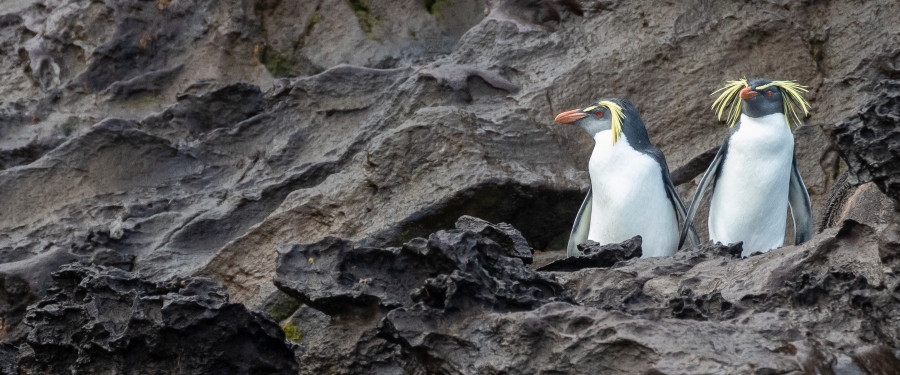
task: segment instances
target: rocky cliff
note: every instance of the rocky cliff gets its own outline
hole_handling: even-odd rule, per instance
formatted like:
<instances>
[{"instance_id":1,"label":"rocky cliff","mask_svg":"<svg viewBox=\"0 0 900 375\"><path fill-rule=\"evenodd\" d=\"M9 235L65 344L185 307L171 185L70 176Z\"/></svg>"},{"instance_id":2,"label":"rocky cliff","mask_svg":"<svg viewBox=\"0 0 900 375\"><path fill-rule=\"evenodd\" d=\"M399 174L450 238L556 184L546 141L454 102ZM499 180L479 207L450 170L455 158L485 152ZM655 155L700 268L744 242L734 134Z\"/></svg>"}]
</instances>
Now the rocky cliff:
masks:
<instances>
[{"instance_id":1,"label":"rocky cliff","mask_svg":"<svg viewBox=\"0 0 900 375\"><path fill-rule=\"evenodd\" d=\"M137 323L65 298L110 292L61 285L79 278L59 269L75 262L104 277L116 267L144 289L115 299L163 301L182 292L172 282L194 278L223 286L204 306L246 306L247 325L259 324L253 346L281 339L267 321L277 321L291 340L301 373L458 373L575 372L597 368L624 373L816 373L887 373L898 356L894 279L896 171L897 84L882 80L900 78L900 7L895 1L809 2L426 0L155 0L0 0L0 343L0 370L41 373L37 328L52 321L45 309L82 309L79 340L54 343L69 371L115 368L124 373L127 350L87 327ZM688 198L726 130L713 116L709 94L726 80L746 76L793 79L810 86L811 116L795 131L799 164L824 232L807 244L739 261L726 249L706 245L666 259L628 260L639 241L600 251L591 265L557 264L554 272L532 271L557 257L587 186L586 163L592 143L580 130L552 123L553 115L604 96L629 96L641 112L653 140L666 155L682 197ZM327 268L346 262L364 270L317 278L315 290L300 288L306 271L297 255L321 250L327 263L306 262ZM295 368L271 361L232 369L239 373ZM155 337L162 334L106 328L120 337ZM374 293L380 275L393 275L402 281ZM473 221L447 233L464 214L505 226ZM153 329L164 330L166 319L155 317ZM168 359L170 348L147 352Z\"/></svg>"}]
</instances>

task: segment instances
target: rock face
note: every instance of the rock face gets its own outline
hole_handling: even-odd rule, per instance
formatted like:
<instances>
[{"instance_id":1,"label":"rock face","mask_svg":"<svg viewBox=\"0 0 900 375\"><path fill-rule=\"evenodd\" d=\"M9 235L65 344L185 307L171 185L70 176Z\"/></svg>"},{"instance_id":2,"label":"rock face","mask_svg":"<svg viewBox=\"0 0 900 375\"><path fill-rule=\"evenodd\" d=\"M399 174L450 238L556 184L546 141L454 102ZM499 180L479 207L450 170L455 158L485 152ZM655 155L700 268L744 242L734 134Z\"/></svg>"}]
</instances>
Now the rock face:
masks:
<instances>
[{"instance_id":1,"label":"rock face","mask_svg":"<svg viewBox=\"0 0 900 375\"><path fill-rule=\"evenodd\" d=\"M900 132L900 81L894 80L885 80L874 89L877 97L861 108L857 114L837 124L834 130L837 146L848 165L853 178L858 183L874 182L880 190L896 201L900 201L900 159L895 153Z\"/></svg>"},{"instance_id":2,"label":"rock face","mask_svg":"<svg viewBox=\"0 0 900 375\"><path fill-rule=\"evenodd\" d=\"M881 192L876 184L871 182L860 185L854 185L849 180L850 176L848 172L833 193L824 212L819 225L820 230L825 228L832 227L846 220L852 220L874 226L878 226L891 221L898 211L897 202Z\"/></svg>"},{"instance_id":3,"label":"rock face","mask_svg":"<svg viewBox=\"0 0 900 375\"><path fill-rule=\"evenodd\" d=\"M519 258L507 255L514 245L495 242L489 237L471 230L438 231L427 239L418 238L397 248L379 248L357 247L345 240L330 237L316 244L290 246L280 249L275 285L284 292L297 298L303 303L326 313L337 314L355 311L388 310L418 302L440 309L464 309L475 304L503 310L529 309L559 298L567 299L560 285L527 268Z\"/></svg>"},{"instance_id":4,"label":"rock face","mask_svg":"<svg viewBox=\"0 0 900 375\"><path fill-rule=\"evenodd\" d=\"M22 347L17 374L110 373L141 374L297 374L297 364L280 328L265 316L249 311L242 304L230 302L222 289L209 279L191 278L168 284L151 283L140 279L133 273L95 266L66 265L53 275L54 287L43 300L29 308L25 322L31 329Z\"/></svg>"},{"instance_id":5,"label":"rock face","mask_svg":"<svg viewBox=\"0 0 900 375\"><path fill-rule=\"evenodd\" d=\"M558 271L565 271L570 272L586 268L609 267L618 262L633 258L638 258L642 256L642 239L639 235L620 244L610 244L602 245L592 241L588 241L577 246L582 255L558 260L546 265L540 267L538 270L547 272Z\"/></svg>"},{"instance_id":6,"label":"rock face","mask_svg":"<svg viewBox=\"0 0 900 375\"><path fill-rule=\"evenodd\" d=\"M437 319L447 316L476 318L484 311L517 311L530 310L547 303L560 300L571 301L567 291L550 276L541 275L527 268L520 258L505 255L516 249L513 243L495 242L489 236L470 230L453 230L434 233L428 239L418 238L396 248L376 248L356 247L348 241L332 238L313 244L284 247L280 250L275 286L316 310L301 308L290 317L287 324L302 332L301 349L301 374L335 373L441 373L455 370L439 358L431 358L427 348L410 347L409 339L397 331L397 324L425 324L414 320L389 318L399 310L414 309ZM477 221L490 228L495 226L472 217L461 221Z\"/></svg>"},{"instance_id":7,"label":"rock face","mask_svg":"<svg viewBox=\"0 0 900 375\"><path fill-rule=\"evenodd\" d=\"M665 152L685 198L726 131L714 119L707 94L734 77L762 75L809 84L814 115L796 132L799 164L819 215L841 168L830 137L831 124L855 111L880 79L896 77L897 39L890 26L900 22L896 3L888 0L859 3L801 1L714 3L703 0L668 2L468 0L464 1L378 0L249 1L165 0L152 1L18 0L0 6L0 262L10 263L74 248L102 234L105 248L134 259L134 271L158 281L186 275L205 275L222 283L235 300L256 306L273 294L275 248L288 243L314 243L332 235L370 246L394 246L451 226L462 214L512 224L535 250L561 249L587 185L586 164L593 142L579 129L554 125L554 114L605 96L627 96L639 106L654 142Z\"/></svg>"},{"instance_id":8,"label":"rock face","mask_svg":"<svg viewBox=\"0 0 900 375\"><path fill-rule=\"evenodd\" d=\"M16 374L18 365L18 356L19 358L18 348L11 344L3 343L0 346L0 374L7 375L12 375Z\"/></svg>"},{"instance_id":9,"label":"rock face","mask_svg":"<svg viewBox=\"0 0 900 375\"><path fill-rule=\"evenodd\" d=\"M679 356L654 342L631 339L625 327L645 328L656 323L643 317L673 319L654 301L646 315L627 315L646 299L634 285L658 284L687 272L688 259L715 259L725 267L757 261L733 259L716 249L683 257L668 276L631 280L622 307L551 301L602 281L581 282L592 272L626 278L610 270L623 265L662 262L630 259L626 251L595 264L606 271L574 270L566 294L545 274L530 272L524 265L563 247L588 183L586 165L593 143L580 129L553 124L554 114L608 96L629 97L640 109L652 140L666 155L681 196L688 198L726 131L709 110L709 94L727 80L749 75L794 80L810 86L811 118L795 131L798 165L809 188L816 217L826 211L833 187L844 169L836 152L834 132L854 174L894 196L891 152L896 84L875 85L885 79L898 79L900 6L893 0L859 2L817 1L718 2L707 1L507 0L221 0L0 0L0 342L0 368L5 370L32 328L24 323L27 309L51 293L51 274L65 263L99 264L135 272L128 278L155 285L197 276L216 280L236 303L270 311L291 337L304 343L298 352L305 372L339 371L389 373L499 372L548 363L563 372L590 367L680 369L663 364ZM867 346L856 349L820 345L821 331L811 330L811 341L791 347L767 346L772 354L752 354L754 369L785 368L806 353L819 353L833 369L889 363L898 346L883 335L828 341ZM879 190L858 188L843 201L841 214L825 221L826 238L880 238L897 213ZM501 331L548 348L579 347L576 337L598 339L608 356L565 357L563 350L521 355ZM311 265L365 264L372 257L380 267L363 267L381 286L354 283L315 273ZM287 295L273 284L278 258L295 251L285 244L306 244L303 251L329 249L309 265L297 259L277 277ZM866 222L877 234L842 237L832 232L846 217ZM693 321L662 328L666 334L739 332L739 328L699 327ZM874 103L842 130L832 126L874 98ZM341 303L373 310L334 319ZM735 356L721 359L723 371L743 372ZM891 327L861 317L837 317L863 326ZM894 293L867 277L866 293ZM306 275L323 288L304 289L294 273ZM491 355L464 345L474 342L496 345ZM750 330L764 337L752 342L776 342L784 337ZM428 243L416 239L459 225ZM452 315L451 309L474 305L469 315ZM701 207L697 229L705 236L705 211ZM411 264L423 270L403 273L391 268ZM38 366L29 351L19 366ZM854 243L836 240L835 255ZM77 366L113 366L87 359ZM598 335L575 336L583 327ZM458 219L467 214L485 221Z\"/></svg>"},{"instance_id":10,"label":"rock face","mask_svg":"<svg viewBox=\"0 0 900 375\"><path fill-rule=\"evenodd\" d=\"M533 261L533 252L526 239L522 236L520 232L510 225L505 223L493 224L481 219L469 216L462 216L456 221L455 225L456 229L468 230L476 232L488 238L501 245L501 249L512 249L513 251L502 255L523 259L521 260L526 264L531 264Z\"/></svg>"},{"instance_id":11,"label":"rock face","mask_svg":"<svg viewBox=\"0 0 900 375\"><path fill-rule=\"evenodd\" d=\"M518 259L501 255L498 244L472 231L443 231L392 249L359 248L344 240L330 239L312 245L285 247L280 254L276 286L307 304L285 321L299 331L301 373L417 373L426 374L551 373L572 374L599 371L614 374L701 374L788 373L895 374L900 365L897 350L900 340L900 227L893 225L879 230L848 220L839 228L829 229L802 246L788 247L741 259L741 245L725 246L707 244L666 257L623 260L604 267L567 272L529 272ZM520 300L510 299L509 287L515 287ZM619 247L635 247L632 240Z\"/></svg>"}]
</instances>

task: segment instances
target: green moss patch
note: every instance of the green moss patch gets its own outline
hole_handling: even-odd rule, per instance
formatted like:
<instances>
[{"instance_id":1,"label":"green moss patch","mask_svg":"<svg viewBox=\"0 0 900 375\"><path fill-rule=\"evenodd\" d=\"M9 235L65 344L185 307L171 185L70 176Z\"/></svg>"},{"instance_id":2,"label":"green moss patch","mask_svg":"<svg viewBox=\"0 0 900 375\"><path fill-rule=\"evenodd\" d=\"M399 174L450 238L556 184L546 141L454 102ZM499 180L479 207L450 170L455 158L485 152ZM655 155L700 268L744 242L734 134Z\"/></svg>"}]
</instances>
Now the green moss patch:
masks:
<instances>
[{"instance_id":1,"label":"green moss patch","mask_svg":"<svg viewBox=\"0 0 900 375\"><path fill-rule=\"evenodd\" d=\"M433 15L437 15L441 7L446 1L447 0L424 0L424 6L426 10L428 13Z\"/></svg>"},{"instance_id":2,"label":"green moss patch","mask_svg":"<svg viewBox=\"0 0 900 375\"><path fill-rule=\"evenodd\" d=\"M298 342L302 340L303 334L297 326L292 323L286 323L282 328L286 338L294 342Z\"/></svg>"},{"instance_id":3,"label":"green moss patch","mask_svg":"<svg viewBox=\"0 0 900 375\"><path fill-rule=\"evenodd\" d=\"M377 20L371 12L366 0L348 0L354 13L358 19L360 27L369 38L373 38L373 31L377 23Z\"/></svg>"},{"instance_id":4,"label":"green moss patch","mask_svg":"<svg viewBox=\"0 0 900 375\"><path fill-rule=\"evenodd\" d=\"M308 36L310 35L315 25L321 22L322 21L322 17L319 13L315 13L307 20L307 24L305 32L305 35Z\"/></svg>"},{"instance_id":5,"label":"green moss patch","mask_svg":"<svg viewBox=\"0 0 900 375\"><path fill-rule=\"evenodd\" d=\"M298 64L298 63L295 57L289 54L283 54L271 49L267 48L262 57L262 62L275 78L281 78L295 76L295 70Z\"/></svg>"},{"instance_id":6,"label":"green moss patch","mask_svg":"<svg viewBox=\"0 0 900 375\"><path fill-rule=\"evenodd\" d=\"M300 302L296 299L285 294L282 294L266 303L265 310L272 316L274 320L280 322L290 317L300 306Z\"/></svg>"}]
</instances>

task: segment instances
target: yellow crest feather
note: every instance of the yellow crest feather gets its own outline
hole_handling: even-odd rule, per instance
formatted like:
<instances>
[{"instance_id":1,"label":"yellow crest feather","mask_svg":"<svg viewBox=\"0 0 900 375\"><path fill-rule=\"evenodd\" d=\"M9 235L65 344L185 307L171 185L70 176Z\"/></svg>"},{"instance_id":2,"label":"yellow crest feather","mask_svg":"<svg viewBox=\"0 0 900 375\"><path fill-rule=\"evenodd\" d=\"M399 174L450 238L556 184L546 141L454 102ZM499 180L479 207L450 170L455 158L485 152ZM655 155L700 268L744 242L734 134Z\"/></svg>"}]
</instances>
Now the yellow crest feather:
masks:
<instances>
[{"instance_id":1,"label":"yellow crest feather","mask_svg":"<svg viewBox=\"0 0 900 375\"><path fill-rule=\"evenodd\" d=\"M601 101L597 104L605 107L609 109L611 115L612 131L612 141L614 145L620 137L622 130L622 124L625 117L624 112L621 107L621 106L614 102L610 101Z\"/></svg>"},{"instance_id":2,"label":"yellow crest feather","mask_svg":"<svg viewBox=\"0 0 900 375\"><path fill-rule=\"evenodd\" d=\"M720 96L713 102L712 109L716 112L718 120L722 120L724 115L727 113L726 122L730 128L734 126L739 118L741 111L742 100L740 98L740 90L748 86L748 82L746 78L743 79L728 81L725 86L715 91L712 95L721 92Z\"/></svg>"}]
</instances>

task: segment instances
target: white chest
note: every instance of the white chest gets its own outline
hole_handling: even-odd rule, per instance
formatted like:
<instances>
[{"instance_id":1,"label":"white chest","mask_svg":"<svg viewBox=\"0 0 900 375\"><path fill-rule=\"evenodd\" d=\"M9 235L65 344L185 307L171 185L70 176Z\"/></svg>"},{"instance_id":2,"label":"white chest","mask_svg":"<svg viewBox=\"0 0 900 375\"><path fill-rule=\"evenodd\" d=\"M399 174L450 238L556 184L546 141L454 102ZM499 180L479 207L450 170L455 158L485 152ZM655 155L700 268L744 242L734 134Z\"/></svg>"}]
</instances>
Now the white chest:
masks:
<instances>
[{"instance_id":1,"label":"white chest","mask_svg":"<svg viewBox=\"0 0 900 375\"><path fill-rule=\"evenodd\" d=\"M726 157L715 186L710 208L709 227L711 239L725 243L744 241L744 254L781 247L785 233L789 182L793 157L793 136L781 113L754 119L742 115L739 129L730 139Z\"/></svg>"},{"instance_id":2,"label":"white chest","mask_svg":"<svg viewBox=\"0 0 900 375\"><path fill-rule=\"evenodd\" d=\"M609 130L595 135L596 143L589 164L593 195L591 223L588 239L601 243L617 243L638 235L642 235L644 256L656 256L671 255L677 247L677 218L671 203L666 194L662 179L661 166L651 157L630 147L624 134L613 146Z\"/></svg>"}]
</instances>

